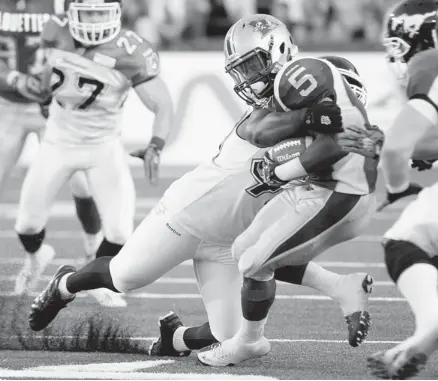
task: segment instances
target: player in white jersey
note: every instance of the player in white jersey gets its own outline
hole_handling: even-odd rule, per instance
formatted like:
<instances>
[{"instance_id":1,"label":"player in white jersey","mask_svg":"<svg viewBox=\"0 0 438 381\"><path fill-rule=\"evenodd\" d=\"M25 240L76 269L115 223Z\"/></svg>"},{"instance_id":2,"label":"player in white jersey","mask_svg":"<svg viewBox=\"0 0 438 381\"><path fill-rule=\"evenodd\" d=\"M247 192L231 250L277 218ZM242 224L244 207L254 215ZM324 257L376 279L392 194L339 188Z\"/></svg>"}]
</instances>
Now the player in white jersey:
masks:
<instances>
[{"instance_id":1,"label":"player in white jersey","mask_svg":"<svg viewBox=\"0 0 438 381\"><path fill-rule=\"evenodd\" d=\"M438 216L437 212L438 182L423 190L416 184L410 183L409 159L414 159L416 168L430 168L432 162L438 158L438 12L438 1L430 0L421 1L405 0L399 4L390 12L385 24L384 44L389 62L401 81L408 100L394 120L393 124L386 132L385 143L382 150L382 169L386 181L387 199L383 207L401 198L420 192L417 198L407 206L395 223L384 235L383 243L387 270L398 289L406 299L415 317L415 330L412 336L390 349L376 353L367 360L374 376L384 379L406 379L415 376L424 366L429 356L438 349Z\"/></svg>"},{"instance_id":2,"label":"player in white jersey","mask_svg":"<svg viewBox=\"0 0 438 381\"><path fill-rule=\"evenodd\" d=\"M23 149L26 139L31 133L35 133L39 138L43 135L45 122L40 113L40 108L37 103L42 101L44 94L40 93L38 76L43 68L44 55L39 46L40 36L44 23L55 13L61 14L65 9L65 0L40 0L36 2L12 1L0 0L0 113L2 117L2 126L0 130L0 196L5 187L6 182ZM86 258L94 255L102 239L100 231L101 225L100 220L95 203L92 197L85 177L82 172L77 172L71 179L70 183L78 217L84 230L84 239ZM29 275L42 271L53 256L53 251L48 247L32 256L26 256L24 265L17 277L15 285L15 293L19 295L27 291L27 284L30 280Z\"/></svg>"},{"instance_id":3,"label":"player in white jersey","mask_svg":"<svg viewBox=\"0 0 438 381\"><path fill-rule=\"evenodd\" d=\"M156 114L152 139L147 149L142 151L140 157L157 162L172 123L173 109L171 98L167 87L159 75L159 62L157 54L149 43L132 31L121 29L121 10L120 1L74 1L70 4L67 16L54 17L46 23L41 37L48 63L46 71L49 75L41 80L42 86L50 84L52 97L45 135L37 154L25 179L21 193L19 211L16 223L16 230L25 249L30 257L46 247L43 241L50 208L61 186L76 172L81 171L85 173L102 219L103 241L97 251L96 257L116 255L133 231L135 200L135 189L121 140L121 122L124 103L131 88L135 90L143 104Z\"/></svg>"},{"instance_id":4,"label":"player in white jersey","mask_svg":"<svg viewBox=\"0 0 438 381\"><path fill-rule=\"evenodd\" d=\"M249 171L262 162L263 151L239 137L239 129L250 123L256 123L260 116L260 112L253 112L242 119L223 142L219 154L172 184L158 204L137 229L117 256L99 258L77 271L72 266L62 266L54 276L48 287L40 295L32 306L30 318L30 328L38 331L47 326L65 306L73 300L75 293L86 290L104 287L120 292L133 290L148 285L185 260L192 258L197 280L210 321L212 333L219 339L231 337L235 332L241 316L239 294L241 278L230 252L230 246L238 234L249 225L255 214L280 191L262 183L257 171ZM307 127L305 120L312 126L328 132L339 125L338 109L333 105L318 105L289 114L271 113L271 118L280 118L293 136L293 130ZM333 127L320 123L332 117ZM324 110L328 110L333 113L328 117Z\"/></svg>"},{"instance_id":5,"label":"player in white jersey","mask_svg":"<svg viewBox=\"0 0 438 381\"><path fill-rule=\"evenodd\" d=\"M240 330L231 338L206 348L198 353L198 360L205 365L216 366L227 366L265 355L270 351L270 343L264 336L264 329L269 311L275 299L276 285L273 272L278 268L305 264L332 246L356 237L362 233L368 224L375 209L375 184L377 177L378 157L368 158L355 153L344 153L333 139L326 135L319 135L301 155L283 164L266 156L261 171L264 184L276 188L298 179L300 185L287 188L263 207L255 217L251 224L233 243L232 250L244 280L241 293L242 316ZM289 34L285 25L269 15L254 15L240 20L231 27L225 39L226 70L235 80L235 92L249 104L278 111L289 111L315 103L335 101L341 109L344 126L352 125L363 129L369 123L364 106L353 93L339 71L327 60L312 58L292 59L297 52L285 42ZM265 134L272 134L279 141L286 138L273 123ZM369 316L365 309L355 315L358 320L368 320ZM365 285L370 285L373 280L366 274L361 274ZM251 139L242 131L244 138Z\"/></svg>"}]
</instances>

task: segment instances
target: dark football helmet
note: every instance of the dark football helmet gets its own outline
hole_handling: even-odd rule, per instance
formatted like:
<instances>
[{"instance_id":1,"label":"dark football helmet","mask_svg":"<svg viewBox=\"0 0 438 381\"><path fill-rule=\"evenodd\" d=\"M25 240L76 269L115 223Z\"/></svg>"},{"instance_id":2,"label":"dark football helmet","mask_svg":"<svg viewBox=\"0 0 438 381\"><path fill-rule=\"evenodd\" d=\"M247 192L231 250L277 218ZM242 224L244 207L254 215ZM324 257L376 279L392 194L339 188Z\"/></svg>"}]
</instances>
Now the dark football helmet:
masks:
<instances>
[{"instance_id":1,"label":"dark football helmet","mask_svg":"<svg viewBox=\"0 0 438 381\"><path fill-rule=\"evenodd\" d=\"M363 105L366 107L368 101L367 90L361 79L357 69L350 61L342 57L336 56L324 56L320 58L328 61L338 68L339 71L347 82L353 92Z\"/></svg>"},{"instance_id":2,"label":"dark football helmet","mask_svg":"<svg viewBox=\"0 0 438 381\"><path fill-rule=\"evenodd\" d=\"M117 36L121 28L121 0L73 0L70 4L67 12L70 32L73 38L86 46L99 45L110 41Z\"/></svg>"},{"instance_id":3,"label":"dark football helmet","mask_svg":"<svg viewBox=\"0 0 438 381\"><path fill-rule=\"evenodd\" d=\"M388 60L399 79L405 80L407 73L407 62L417 53L432 48L438 47L437 28L437 20L438 0L405 0L397 5L389 14L387 18L384 26L383 45L386 51Z\"/></svg>"}]
</instances>

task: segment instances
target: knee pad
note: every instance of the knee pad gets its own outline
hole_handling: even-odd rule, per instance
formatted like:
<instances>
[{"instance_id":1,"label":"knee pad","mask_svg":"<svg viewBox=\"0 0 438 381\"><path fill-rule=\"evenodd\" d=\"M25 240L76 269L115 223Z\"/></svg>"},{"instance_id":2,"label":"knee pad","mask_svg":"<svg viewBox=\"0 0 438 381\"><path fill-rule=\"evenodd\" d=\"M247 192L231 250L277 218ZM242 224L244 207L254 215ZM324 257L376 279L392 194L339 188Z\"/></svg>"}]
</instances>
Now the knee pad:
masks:
<instances>
[{"instance_id":1,"label":"knee pad","mask_svg":"<svg viewBox=\"0 0 438 381\"><path fill-rule=\"evenodd\" d=\"M30 253L34 253L38 251L42 244L45 238L45 229L43 229L40 233L34 234L23 234L17 233L20 240L26 252Z\"/></svg>"},{"instance_id":2,"label":"knee pad","mask_svg":"<svg viewBox=\"0 0 438 381\"><path fill-rule=\"evenodd\" d=\"M436 266L436 265L430 256L420 248L411 242L405 241L388 239L383 243L385 254L385 260L389 276L396 283L403 271L412 266L418 263L427 263Z\"/></svg>"}]
</instances>

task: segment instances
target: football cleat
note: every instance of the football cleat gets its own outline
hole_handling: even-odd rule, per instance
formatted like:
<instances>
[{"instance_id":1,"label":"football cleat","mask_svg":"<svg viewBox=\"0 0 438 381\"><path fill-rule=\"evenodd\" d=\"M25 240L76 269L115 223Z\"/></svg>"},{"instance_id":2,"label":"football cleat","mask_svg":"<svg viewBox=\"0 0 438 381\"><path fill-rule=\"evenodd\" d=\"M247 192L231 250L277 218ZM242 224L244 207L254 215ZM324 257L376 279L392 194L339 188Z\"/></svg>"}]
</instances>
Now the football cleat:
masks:
<instances>
[{"instance_id":1,"label":"football cleat","mask_svg":"<svg viewBox=\"0 0 438 381\"><path fill-rule=\"evenodd\" d=\"M42 275L55 256L55 251L51 245L43 244L38 251L32 254L26 253L24 264L17 277L15 283L15 294L18 295L28 294L34 291Z\"/></svg>"},{"instance_id":2,"label":"football cleat","mask_svg":"<svg viewBox=\"0 0 438 381\"><path fill-rule=\"evenodd\" d=\"M198 361L203 365L215 367L219 367L232 366L243 362L247 360L258 358L267 355L271 349L269 341L264 337L262 337L255 342L244 342L234 338L223 342L213 344L199 351L197 355Z\"/></svg>"},{"instance_id":3,"label":"football cleat","mask_svg":"<svg viewBox=\"0 0 438 381\"><path fill-rule=\"evenodd\" d=\"M159 319L158 324L160 328L160 337L153 341L149 348L149 355L152 356L184 357L190 355L191 351L178 351L174 349L173 342L173 337L175 332L178 328L183 326L182 322L178 315L171 310L169 313Z\"/></svg>"},{"instance_id":4,"label":"football cleat","mask_svg":"<svg viewBox=\"0 0 438 381\"><path fill-rule=\"evenodd\" d=\"M374 280L369 274L363 273L355 273L344 276L339 283L339 297L337 299L344 313L344 317L348 328L348 341L351 347L358 347L367 337L371 324L371 317L367 310L368 308L368 300L369 296L372 291L372 287Z\"/></svg>"},{"instance_id":5,"label":"football cleat","mask_svg":"<svg viewBox=\"0 0 438 381\"><path fill-rule=\"evenodd\" d=\"M31 307L31 311L29 317L29 326L34 331L39 331L47 327L55 318L61 309L65 308L67 304L71 302L75 297L75 296L67 300L63 300L58 289L60 279L66 274L75 272L77 270L73 266L64 265L59 268L46 288L34 301Z\"/></svg>"}]
</instances>

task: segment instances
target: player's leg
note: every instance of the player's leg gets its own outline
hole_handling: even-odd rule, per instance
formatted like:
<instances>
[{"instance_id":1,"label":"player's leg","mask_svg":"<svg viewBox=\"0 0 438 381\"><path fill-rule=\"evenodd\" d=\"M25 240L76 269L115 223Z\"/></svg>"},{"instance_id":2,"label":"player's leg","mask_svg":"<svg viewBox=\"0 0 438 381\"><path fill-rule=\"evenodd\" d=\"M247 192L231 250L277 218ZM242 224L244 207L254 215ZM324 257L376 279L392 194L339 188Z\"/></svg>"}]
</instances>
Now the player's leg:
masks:
<instances>
[{"instance_id":1,"label":"player's leg","mask_svg":"<svg viewBox=\"0 0 438 381\"><path fill-rule=\"evenodd\" d=\"M77 171L72 177L70 181L70 186L76 210L76 213L83 229L84 245L86 257L86 263L94 258L95 254L103 239L100 216L95 202L91 194L85 174L83 171Z\"/></svg>"},{"instance_id":2,"label":"player's leg","mask_svg":"<svg viewBox=\"0 0 438 381\"><path fill-rule=\"evenodd\" d=\"M242 291L242 309L243 317L240 330L235 337L222 343L219 350L200 352L197 357L203 363L216 366L224 366L230 363L236 363L268 353L270 348L269 343L263 335L265 325L270 308L275 298L275 289L274 270L285 265L299 265L304 264L329 247L359 235L368 220L368 211L372 205L370 196L361 197L350 195L343 195L320 188L312 187L300 187L283 193L271 200L258 214L250 226L235 242L233 246L234 255L239 259L239 268L244 277Z\"/></svg>"},{"instance_id":3,"label":"player's leg","mask_svg":"<svg viewBox=\"0 0 438 381\"><path fill-rule=\"evenodd\" d=\"M0 98L0 114L2 117L0 132L0 199L6 182L21 153L28 133L25 129L19 118L17 118L18 114L17 112L18 108L12 103L6 101Z\"/></svg>"},{"instance_id":4,"label":"player's leg","mask_svg":"<svg viewBox=\"0 0 438 381\"><path fill-rule=\"evenodd\" d=\"M400 217L384 236L384 245L386 267L391 278L408 302L415 317L416 328L414 334L404 342L384 352L379 352L369 358L369 366L377 377L406 379L414 376L422 367L431 353L438 349L438 293L437 289L438 275L438 241L436 237L438 230L438 218L435 210L436 200L438 196L438 183L423 190L416 199L405 209Z\"/></svg>"},{"instance_id":5,"label":"player's leg","mask_svg":"<svg viewBox=\"0 0 438 381\"><path fill-rule=\"evenodd\" d=\"M26 253L25 263L16 280L15 293L21 294L27 291L31 291L35 288L40 277L56 253L50 245L44 244L45 232L45 227L48 219L50 208L61 186L68 180L72 173L72 169L67 164L68 155L62 148L42 142L26 176L21 191L18 212L15 229Z\"/></svg>"},{"instance_id":6,"label":"player's leg","mask_svg":"<svg viewBox=\"0 0 438 381\"><path fill-rule=\"evenodd\" d=\"M82 291L106 288L116 292L128 292L145 286L153 282L164 274L184 261L192 258L199 245L200 241L189 234L171 216L162 213L162 209L159 204L138 227L117 255L113 257L99 257L77 271L70 266L62 266L55 275L47 287L32 306L30 318L30 325L33 330L41 330L49 324L63 307L73 299L75 294Z\"/></svg>"},{"instance_id":7,"label":"player's leg","mask_svg":"<svg viewBox=\"0 0 438 381\"><path fill-rule=\"evenodd\" d=\"M194 270L198 285L208 316L208 322L200 326L192 327L183 326L178 316L172 312L160 319L160 338L154 341L150 348L150 354L156 356L175 356L188 355L190 350L198 350L217 342L231 338L236 333L240 326L241 314L240 300L241 276L238 270L236 262L231 258L231 251L229 247L222 247L209 244L203 242L199 247L194 260Z\"/></svg>"}]
</instances>

